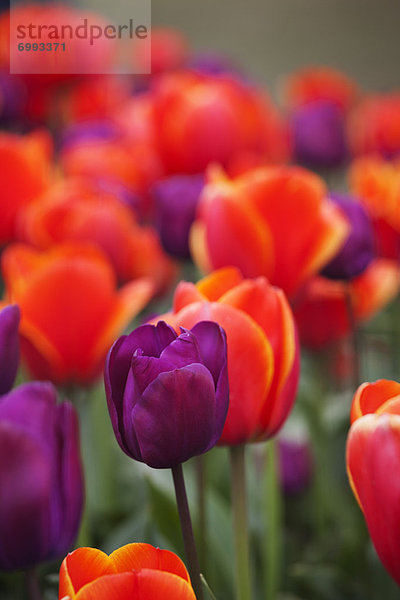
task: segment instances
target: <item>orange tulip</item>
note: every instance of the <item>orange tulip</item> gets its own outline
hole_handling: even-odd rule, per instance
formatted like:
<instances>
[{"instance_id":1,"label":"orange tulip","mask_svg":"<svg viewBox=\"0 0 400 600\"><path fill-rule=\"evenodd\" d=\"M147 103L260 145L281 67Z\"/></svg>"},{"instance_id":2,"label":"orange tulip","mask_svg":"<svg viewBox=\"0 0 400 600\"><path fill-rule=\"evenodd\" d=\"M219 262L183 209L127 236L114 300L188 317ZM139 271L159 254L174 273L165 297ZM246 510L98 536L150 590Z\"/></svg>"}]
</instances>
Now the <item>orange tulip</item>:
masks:
<instances>
[{"instance_id":1,"label":"orange tulip","mask_svg":"<svg viewBox=\"0 0 400 600\"><path fill-rule=\"evenodd\" d=\"M386 380L380 380L373 383L364 383L358 389L354 397L351 410L352 425L347 439L347 469L351 487L364 515L368 529L376 550L384 566L400 586L400 509L400 383Z\"/></svg>"},{"instance_id":2,"label":"orange tulip","mask_svg":"<svg viewBox=\"0 0 400 600\"><path fill-rule=\"evenodd\" d=\"M145 543L132 543L118 549L109 556L94 548L79 548L68 555L64 560L60 568L59 595L59 600L110 600L131 600L135 599L146 600L195 600L195 595L193 591L188 573L182 561L172 552L165 550L161 550Z\"/></svg>"},{"instance_id":3,"label":"orange tulip","mask_svg":"<svg viewBox=\"0 0 400 600\"><path fill-rule=\"evenodd\" d=\"M333 103L344 112L348 110L354 102L358 94L357 86L352 80L340 71L327 67L308 67L295 72L288 77L284 83L284 93L286 102L292 109L319 100L329 101Z\"/></svg>"},{"instance_id":4,"label":"orange tulip","mask_svg":"<svg viewBox=\"0 0 400 600\"><path fill-rule=\"evenodd\" d=\"M180 326L191 329L198 321L209 320L215 321L225 329L227 337L230 398L227 419L219 444L234 445L250 441L264 440L274 435L282 425L291 410L296 394L299 372L299 352L293 317L283 292L269 284L265 278L244 279L236 268L231 267L216 271L195 284L181 281L175 293L172 312L157 318L168 322L178 330Z\"/></svg>"},{"instance_id":5,"label":"orange tulip","mask_svg":"<svg viewBox=\"0 0 400 600\"><path fill-rule=\"evenodd\" d=\"M49 379L58 384L75 383L90 383L101 373L106 353L114 340L148 301L154 288L148 279L142 278L132 282L117 291L114 271L106 257L97 248L77 243L71 243L52 247L48 252L43 253L22 244L11 245L3 252L2 263L7 302L19 304L21 312L20 332L23 356L33 376L39 379Z\"/></svg>"},{"instance_id":6,"label":"orange tulip","mask_svg":"<svg viewBox=\"0 0 400 600\"><path fill-rule=\"evenodd\" d=\"M17 216L48 186L50 177L50 162L51 144L50 137L44 132L38 132L23 136L5 133L0 133L0 177L2 184L2 189L0 205L0 245L15 239L15 227Z\"/></svg>"},{"instance_id":7,"label":"orange tulip","mask_svg":"<svg viewBox=\"0 0 400 600\"><path fill-rule=\"evenodd\" d=\"M326 190L322 179L309 171L296 167L271 167L251 170L232 181L214 169L209 176L209 183L204 189L199 205L197 218L191 230L191 249L195 260L205 272L232 264L238 267L247 278L265 274L271 283L283 289L288 296L292 296L305 281L313 275L334 256L345 240L349 232L347 220L339 208L326 198Z\"/></svg>"},{"instance_id":8,"label":"orange tulip","mask_svg":"<svg viewBox=\"0 0 400 600\"><path fill-rule=\"evenodd\" d=\"M51 188L36 202L25 210L20 217L18 225L19 240L29 243L42 250L48 249L55 244L68 241L91 242L97 245L107 255L114 267L119 280L124 282L141 277L147 277L153 281L155 293L167 288L176 271L173 263L163 250L157 234L151 227L143 227L138 224L132 210L112 195L99 191L94 185L77 180L64 180Z\"/></svg>"},{"instance_id":9,"label":"orange tulip","mask_svg":"<svg viewBox=\"0 0 400 600\"><path fill-rule=\"evenodd\" d=\"M293 311L298 328L300 340L303 345L312 349L318 349L345 337L351 332L352 324L352 319L349 313L349 302L351 302L354 318L357 323L369 320L385 306L395 298L400 288L400 269L397 262L385 259L375 259L360 276L356 277L348 283L340 281L333 281L320 276L316 276L306 284L296 301Z\"/></svg>"}]
</instances>

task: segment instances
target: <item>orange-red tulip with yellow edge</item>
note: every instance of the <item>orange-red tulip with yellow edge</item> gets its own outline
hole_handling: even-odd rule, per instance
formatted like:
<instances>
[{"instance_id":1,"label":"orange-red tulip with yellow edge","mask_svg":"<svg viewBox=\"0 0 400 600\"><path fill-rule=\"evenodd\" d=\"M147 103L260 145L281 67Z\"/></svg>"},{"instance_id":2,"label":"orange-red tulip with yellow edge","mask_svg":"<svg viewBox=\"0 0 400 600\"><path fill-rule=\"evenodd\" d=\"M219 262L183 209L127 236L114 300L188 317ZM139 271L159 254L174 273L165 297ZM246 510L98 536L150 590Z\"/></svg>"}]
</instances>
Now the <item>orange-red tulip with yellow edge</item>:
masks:
<instances>
[{"instance_id":1,"label":"orange-red tulip with yellow edge","mask_svg":"<svg viewBox=\"0 0 400 600\"><path fill-rule=\"evenodd\" d=\"M349 225L343 213L326 196L326 190L323 180L311 172L297 167L265 167L251 170L232 180L226 177L222 171L213 168L209 173L209 182L204 189L200 201L196 220L191 230L191 250L196 262L203 270L208 271L230 265L238 267L246 277L266 276L272 284L281 288L290 298L305 281L320 270L336 253L349 234Z\"/></svg>"},{"instance_id":2,"label":"orange-red tulip with yellow edge","mask_svg":"<svg viewBox=\"0 0 400 600\"><path fill-rule=\"evenodd\" d=\"M215 321L224 328L227 336L229 387L230 391L228 415L219 445L234 445L252 441L264 440L274 435L282 425L291 410L296 395L299 372L299 350L293 317L285 296L282 291L270 285L264 277L253 279L244 279L237 268L229 267L214 272L195 284L181 281L175 292L172 312L157 318L168 322L178 330L180 326L191 328L199 321L208 320Z\"/></svg>"},{"instance_id":3,"label":"orange-red tulip with yellow edge","mask_svg":"<svg viewBox=\"0 0 400 600\"><path fill-rule=\"evenodd\" d=\"M142 277L147 277L154 283L154 292L161 292L167 288L176 273L175 265L163 250L156 231L152 228L139 225L131 209L114 196L98 190L91 183L72 179L66 179L51 187L32 205L21 214L18 224L18 237L20 241L31 244L40 250L45 250L58 243L70 241L91 242L97 245L107 255L114 267L119 281L125 282Z\"/></svg>"},{"instance_id":4,"label":"orange-red tulip with yellow edge","mask_svg":"<svg viewBox=\"0 0 400 600\"><path fill-rule=\"evenodd\" d=\"M355 496L363 512L370 535L378 555L385 567L396 582L400 585L400 469L400 383L387 380L379 380L373 383L364 383L357 390L352 403L351 414L352 425L348 436L346 457L348 477Z\"/></svg>"},{"instance_id":5,"label":"orange-red tulip with yellow edge","mask_svg":"<svg viewBox=\"0 0 400 600\"><path fill-rule=\"evenodd\" d=\"M350 187L369 212L374 228L377 251L379 255L389 258L400 259L400 161L388 161L378 156L370 156L357 159L351 164L349 171L349 179Z\"/></svg>"},{"instance_id":6,"label":"orange-red tulip with yellow edge","mask_svg":"<svg viewBox=\"0 0 400 600\"><path fill-rule=\"evenodd\" d=\"M319 276L314 277L304 287L296 300L293 310L299 333L300 340L303 345L311 349L319 349L347 336L351 331L353 318L358 323L366 321L371 318L396 297L400 288L400 269L397 262L389 259L375 259L363 273L349 282L335 281ZM352 307L353 317L349 314L349 301Z\"/></svg>"},{"instance_id":7,"label":"orange-red tulip with yellow edge","mask_svg":"<svg viewBox=\"0 0 400 600\"><path fill-rule=\"evenodd\" d=\"M22 355L34 377L38 379L48 379L59 384L90 384L101 372L107 351L114 340L148 301L153 291L153 284L146 278L138 279L117 290L114 270L105 255L95 247L71 242L53 247L45 253L21 244L8 245L2 256L2 266L6 289L6 301L19 305L21 312L20 334Z\"/></svg>"},{"instance_id":8,"label":"orange-red tulip with yellow edge","mask_svg":"<svg viewBox=\"0 0 400 600\"><path fill-rule=\"evenodd\" d=\"M50 167L51 141L49 135L43 131L38 131L25 136L6 133L0 133L0 177L2 184L2 190L0 204L0 245L15 239L15 226L18 215L35 199L37 195L44 191L50 182Z\"/></svg>"},{"instance_id":9,"label":"orange-red tulip with yellow edge","mask_svg":"<svg viewBox=\"0 0 400 600\"><path fill-rule=\"evenodd\" d=\"M187 570L178 556L169 551L160 549L144 543L131 543L116 550L108 556L101 551L94 548L85 547L76 549L65 558L60 568L59 587L59 600L111 600L131 600L135 599L146 600L196 600Z\"/></svg>"}]
</instances>

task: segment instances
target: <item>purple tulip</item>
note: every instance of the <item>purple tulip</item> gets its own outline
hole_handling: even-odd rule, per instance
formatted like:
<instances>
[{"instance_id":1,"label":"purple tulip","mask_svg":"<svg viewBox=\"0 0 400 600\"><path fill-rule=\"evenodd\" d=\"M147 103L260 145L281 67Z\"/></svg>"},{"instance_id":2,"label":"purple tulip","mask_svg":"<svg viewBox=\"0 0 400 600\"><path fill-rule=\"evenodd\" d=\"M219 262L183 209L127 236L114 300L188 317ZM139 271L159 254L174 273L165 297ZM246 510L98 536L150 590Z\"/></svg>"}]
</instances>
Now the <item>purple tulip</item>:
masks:
<instances>
[{"instance_id":1,"label":"purple tulip","mask_svg":"<svg viewBox=\"0 0 400 600\"><path fill-rule=\"evenodd\" d=\"M345 137L345 127L343 114L337 106L328 101L318 100L297 108L292 115L291 122L293 137L294 155L297 161L308 166L323 167L334 167L342 164L347 156L347 147Z\"/></svg>"},{"instance_id":2,"label":"purple tulip","mask_svg":"<svg viewBox=\"0 0 400 600\"><path fill-rule=\"evenodd\" d=\"M19 360L19 343L18 330L20 318L20 311L18 305L11 305L4 308L0 311L0 395L6 394L12 387L14 383L18 368Z\"/></svg>"},{"instance_id":3,"label":"purple tulip","mask_svg":"<svg viewBox=\"0 0 400 600\"><path fill-rule=\"evenodd\" d=\"M0 398L0 570L27 569L45 560L51 560L64 556L71 547L77 534L83 505L83 478L79 446L78 420L74 407L68 402L57 405L55 388L49 383L32 382L22 385Z\"/></svg>"},{"instance_id":4,"label":"purple tulip","mask_svg":"<svg viewBox=\"0 0 400 600\"><path fill-rule=\"evenodd\" d=\"M338 205L345 214L351 227L350 234L345 243L337 254L323 269L322 273L326 278L335 279L347 280L361 274L368 266L373 259L375 254L374 249L374 231L368 214L360 202L351 197L341 194L331 194L330 198Z\"/></svg>"},{"instance_id":5,"label":"purple tulip","mask_svg":"<svg viewBox=\"0 0 400 600\"><path fill-rule=\"evenodd\" d=\"M284 493L290 495L298 494L305 490L311 481L312 473L312 457L309 445L306 441L292 441L280 439L278 447L279 449L279 457L280 475L281 483Z\"/></svg>"},{"instance_id":6,"label":"purple tulip","mask_svg":"<svg viewBox=\"0 0 400 600\"><path fill-rule=\"evenodd\" d=\"M223 329L216 323L204 321L195 325L190 331L183 329L179 337L170 326L163 322L154 325L142 325L127 336L120 337L114 344L108 355L105 370L105 383L108 406L112 423L117 440L123 451L131 457L154 468L172 468L194 456L205 452L215 445L220 438L227 414L229 393L227 372L226 339Z\"/></svg>"},{"instance_id":7,"label":"purple tulip","mask_svg":"<svg viewBox=\"0 0 400 600\"><path fill-rule=\"evenodd\" d=\"M157 226L163 246L168 253L179 258L190 258L189 241L189 232L195 217L198 203L205 181L203 175L177 175L161 181L153 186L153 195L155 200L157 215Z\"/></svg>"}]
</instances>

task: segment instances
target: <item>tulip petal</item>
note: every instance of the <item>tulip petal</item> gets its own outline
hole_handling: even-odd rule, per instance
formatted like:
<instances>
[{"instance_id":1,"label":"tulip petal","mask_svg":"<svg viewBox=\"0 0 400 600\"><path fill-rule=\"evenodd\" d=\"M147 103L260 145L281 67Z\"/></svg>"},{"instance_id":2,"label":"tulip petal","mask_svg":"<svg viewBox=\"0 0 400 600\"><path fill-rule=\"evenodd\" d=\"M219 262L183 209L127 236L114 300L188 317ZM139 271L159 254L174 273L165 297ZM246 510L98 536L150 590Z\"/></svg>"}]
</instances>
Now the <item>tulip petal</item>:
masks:
<instances>
[{"instance_id":1,"label":"tulip petal","mask_svg":"<svg viewBox=\"0 0 400 600\"><path fill-rule=\"evenodd\" d=\"M398 533L400 529L400 479L392 475L400 471L400 417L396 415L367 415L356 420L350 429L347 445L347 466L350 482L364 514L370 535L380 559L394 579L400 584L400 572L398 558L400 554L400 539Z\"/></svg>"},{"instance_id":2,"label":"tulip petal","mask_svg":"<svg viewBox=\"0 0 400 600\"><path fill-rule=\"evenodd\" d=\"M136 579L136 592L135 599L140 600L171 600L196 600L194 592L190 584L181 577L174 574L155 570L143 569L135 573Z\"/></svg>"},{"instance_id":3,"label":"tulip petal","mask_svg":"<svg viewBox=\"0 0 400 600\"><path fill-rule=\"evenodd\" d=\"M95 580L90 582L79 590L75 597L75 600L123 600L141 598L137 594L136 576L133 571L129 573L122 573L105 575Z\"/></svg>"},{"instance_id":4,"label":"tulip petal","mask_svg":"<svg viewBox=\"0 0 400 600\"><path fill-rule=\"evenodd\" d=\"M0 313L0 396L6 393L12 388L17 373L19 361L19 345L18 330L20 319L20 313L18 305L12 305L3 307Z\"/></svg>"},{"instance_id":5,"label":"tulip petal","mask_svg":"<svg viewBox=\"0 0 400 600\"><path fill-rule=\"evenodd\" d=\"M358 388L352 402L350 419L352 424L357 419L369 413L384 412L384 408L390 400L400 395L400 383L393 381L381 379L373 383L365 382Z\"/></svg>"},{"instance_id":6,"label":"tulip petal","mask_svg":"<svg viewBox=\"0 0 400 600\"><path fill-rule=\"evenodd\" d=\"M130 543L116 550L110 555L110 559L117 573L128 571L144 569L154 569L175 574L187 581L190 582L189 575L185 566L181 559L171 551L158 549L149 544L143 543Z\"/></svg>"},{"instance_id":7,"label":"tulip petal","mask_svg":"<svg viewBox=\"0 0 400 600\"><path fill-rule=\"evenodd\" d=\"M31 436L27 435L23 428L17 429L14 423L8 422L2 417L0 424L0 449L1 479L0 485L2 510L0 512L0 568L6 570L18 568L22 569L30 567L47 558L47 554L50 543L51 529L48 515L50 510L49 502L52 479L51 465L45 448Z\"/></svg>"},{"instance_id":8,"label":"tulip petal","mask_svg":"<svg viewBox=\"0 0 400 600\"><path fill-rule=\"evenodd\" d=\"M59 501L51 504L59 509L58 513L53 512L53 555L60 555L65 552L65 548L71 548L79 528L82 513L84 480L80 455L80 443L78 417L71 403L64 402L57 407L58 450L60 458L59 463L59 479L53 493L59 496Z\"/></svg>"},{"instance_id":9,"label":"tulip petal","mask_svg":"<svg viewBox=\"0 0 400 600\"><path fill-rule=\"evenodd\" d=\"M159 357L170 362L176 369L194 363L201 363L200 353L197 341L195 337L191 332L183 330L177 339L172 342L168 347L164 349Z\"/></svg>"},{"instance_id":10,"label":"tulip petal","mask_svg":"<svg viewBox=\"0 0 400 600\"><path fill-rule=\"evenodd\" d=\"M213 268L218 269L232 264L236 265L245 276L254 277L261 273L267 274L271 272L274 256L274 251L270 232L267 224L261 221L258 214L248 202L244 202L236 187L226 182L218 182L205 186L200 203L199 217L206 225L206 239L208 251Z\"/></svg>"},{"instance_id":11,"label":"tulip petal","mask_svg":"<svg viewBox=\"0 0 400 600\"><path fill-rule=\"evenodd\" d=\"M215 436L215 428L216 412L214 383L211 374L202 364L193 364L186 367L162 374L148 386L143 394L140 402L132 410L132 420L136 433L143 461L155 468L165 468L180 464L195 455L200 454L206 450ZM186 401L191 398L190 406ZM179 437L176 432L180 432Z\"/></svg>"},{"instance_id":12,"label":"tulip petal","mask_svg":"<svg viewBox=\"0 0 400 600\"><path fill-rule=\"evenodd\" d=\"M178 285L175 291L173 301L173 312L175 313L185 306L189 304L197 301L206 300L206 297L201 294L196 285L190 282L181 281Z\"/></svg>"},{"instance_id":13,"label":"tulip petal","mask_svg":"<svg viewBox=\"0 0 400 600\"><path fill-rule=\"evenodd\" d=\"M82 588L91 582L104 575L115 573L115 569L108 555L97 549L84 547L78 549L67 555L62 564L60 569L59 586L59 597L61 598L66 595L75 598L75 594Z\"/></svg>"},{"instance_id":14,"label":"tulip petal","mask_svg":"<svg viewBox=\"0 0 400 600\"><path fill-rule=\"evenodd\" d=\"M201 321L194 326L191 330L197 339L201 355L202 361L213 376L214 382L216 389L216 402L217 414L216 416L217 430L222 432L226 419L229 403L229 385L227 363L227 350L226 335L223 329L217 323L208 321Z\"/></svg>"},{"instance_id":15,"label":"tulip petal","mask_svg":"<svg viewBox=\"0 0 400 600\"><path fill-rule=\"evenodd\" d=\"M199 281L196 285L196 287L201 294L210 301L216 301L220 299L222 295L241 283L243 281L243 277L240 272L236 267L224 267L213 272Z\"/></svg>"}]
</instances>

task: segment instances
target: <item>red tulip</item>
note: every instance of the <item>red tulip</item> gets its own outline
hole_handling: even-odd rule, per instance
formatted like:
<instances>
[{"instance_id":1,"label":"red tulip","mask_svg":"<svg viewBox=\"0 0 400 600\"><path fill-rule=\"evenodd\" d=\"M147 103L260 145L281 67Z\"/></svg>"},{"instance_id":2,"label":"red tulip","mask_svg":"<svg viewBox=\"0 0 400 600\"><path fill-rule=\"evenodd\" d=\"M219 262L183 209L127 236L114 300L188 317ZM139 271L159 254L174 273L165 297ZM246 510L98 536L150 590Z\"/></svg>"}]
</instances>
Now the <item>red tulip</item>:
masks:
<instances>
[{"instance_id":1,"label":"red tulip","mask_svg":"<svg viewBox=\"0 0 400 600\"><path fill-rule=\"evenodd\" d=\"M400 92L397 91L385 94L378 94L369 96L354 109L349 122L348 135L351 147L355 155L371 154L376 153L384 157L391 158L400 155Z\"/></svg>"},{"instance_id":2,"label":"red tulip","mask_svg":"<svg viewBox=\"0 0 400 600\"><path fill-rule=\"evenodd\" d=\"M347 467L350 484L364 515L368 529L376 550L383 564L400 586L400 431L400 384L393 381L381 380L374 383L365 383L359 387L354 397L351 412L352 425L348 436L347 447Z\"/></svg>"},{"instance_id":3,"label":"red tulip","mask_svg":"<svg viewBox=\"0 0 400 600\"><path fill-rule=\"evenodd\" d=\"M286 80L284 91L286 103L292 108L302 106L311 102L323 100L331 102L344 112L348 110L354 102L358 93L357 87L354 81L338 70L326 67L307 67L291 74Z\"/></svg>"},{"instance_id":4,"label":"red tulip","mask_svg":"<svg viewBox=\"0 0 400 600\"><path fill-rule=\"evenodd\" d=\"M313 275L333 257L344 242L349 231L347 220L339 208L326 198L326 190L322 179L309 171L296 167L271 167L252 170L233 180L214 170L210 173L209 183L203 191L198 210L197 220L192 227L192 254L202 269L206 271L230 265L238 266L245 277L266 276L272 284L282 288L288 296L292 296L305 281Z\"/></svg>"},{"instance_id":5,"label":"red tulip","mask_svg":"<svg viewBox=\"0 0 400 600\"><path fill-rule=\"evenodd\" d=\"M216 321L226 331L228 350L228 366L230 397L227 420L219 443L225 445L234 445L246 442L264 440L274 435L282 425L291 410L296 394L299 372L299 351L292 313L282 291L270 285L264 277L253 279L244 279L236 268L225 268L211 274L195 284L181 281L175 293L172 312L158 318L168 322L179 330L179 325L189 329L199 322L205 320Z\"/></svg>"},{"instance_id":6,"label":"red tulip","mask_svg":"<svg viewBox=\"0 0 400 600\"><path fill-rule=\"evenodd\" d=\"M396 296L400 287L400 268L395 261L384 259L375 259L363 273L348 283L340 281L333 281L320 276L315 277L306 284L296 300L293 311L298 328L300 340L304 346L314 349L318 349L346 336L351 332L352 324L352 319L349 313L349 302L351 302L353 312L356 323L363 322L371 318Z\"/></svg>"},{"instance_id":7,"label":"red tulip","mask_svg":"<svg viewBox=\"0 0 400 600\"><path fill-rule=\"evenodd\" d=\"M117 291L114 271L106 257L98 249L83 244L71 243L52 247L48 252L42 253L27 246L17 244L9 246L3 253L2 264L6 288L6 297L9 302L18 304L21 311L20 335L22 355L35 378L48 379L56 383L91 383L101 372L106 354L113 341L130 321L145 305L151 296L153 287L148 279L142 278L132 282Z\"/></svg>"},{"instance_id":8,"label":"red tulip","mask_svg":"<svg viewBox=\"0 0 400 600\"><path fill-rule=\"evenodd\" d=\"M18 215L48 186L50 177L50 156L51 142L49 136L44 132L38 132L23 136L5 133L0 133L0 176L2 184L2 190L0 204L0 245L15 239L15 228Z\"/></svg>"},{"instance_id":9,"label":"red tulip","mask_svg":"<svg viewBox=\"0 0 400 600\"><path fill-rule=\"evenodd\" d=\"M287 159L288 153L286 130L277 112L268 99L259 91L229 76L214 77L194 72L179 72L164 76L157 80L152 91L155 125L158 141L158 147L168 174L183 173L193 174L202 172L212 162L217 162L227 167L238 161L250 160L249 157L260 156L265 161L279 161Z\"/></svg>"},{"instance_id":10,"label":"red tulip","mask_svg":"<svg viewBox=\"0 0 400 600\"><path fill-rule=\"evenodd\" d=\"M165 550L161 550L145 543L133 543L119 548L109 556L94 548L79 548L65 558L60 569L59 600L111 600L131 600L135 598L142 600L196 600L186 568L180 559L172 552Z\"/></svg>"}]
</instances>

